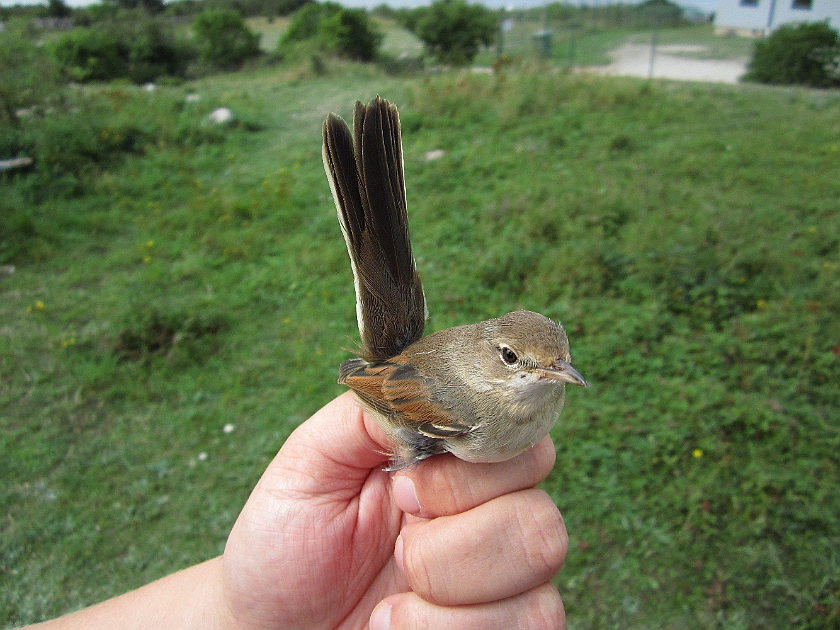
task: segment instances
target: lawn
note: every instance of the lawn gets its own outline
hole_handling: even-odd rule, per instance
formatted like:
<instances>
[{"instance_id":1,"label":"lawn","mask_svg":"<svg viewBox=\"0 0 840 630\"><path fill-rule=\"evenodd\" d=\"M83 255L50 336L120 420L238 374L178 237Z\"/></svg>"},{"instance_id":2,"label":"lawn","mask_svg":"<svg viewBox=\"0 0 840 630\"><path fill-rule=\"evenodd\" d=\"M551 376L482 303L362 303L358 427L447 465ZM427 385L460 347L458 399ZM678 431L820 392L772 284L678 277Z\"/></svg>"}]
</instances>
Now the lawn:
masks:
<instances>
[{"instance_id":1,"label":"lawn","mask_svg":"<svg viewBox=\"0 0 840 630\"><path fill-rule=\"evenodd\" d=\"M354 101L380 94L401 106L411 234L431 313L428 331L528 308L565 322L576 365L593 386L568 392L567 407L553 433L558 453L556 469L544 485L565 516L573 545L558 580L572 628L832 628L840 622L840 501L837 454L840 438L840 94L796 89L690 84L507 70L497 76L450 72L398 79L351 63L327 62L325 77L305 69L261 68L153 91L118 84L76 91L74 112L44 121L45 129L95 160L83 167L46 152L51 170L4 178L0 215L0 478L0 626L11 627L88 605L220 553L231 525L264 467L293 428L338 392L337 367L356 333L351 274L320 159L320 124L330 110L349 116ZM232 108L237 123L225 128L208 127L203 118L219 105Z\"/></svg>"}]
</instances>

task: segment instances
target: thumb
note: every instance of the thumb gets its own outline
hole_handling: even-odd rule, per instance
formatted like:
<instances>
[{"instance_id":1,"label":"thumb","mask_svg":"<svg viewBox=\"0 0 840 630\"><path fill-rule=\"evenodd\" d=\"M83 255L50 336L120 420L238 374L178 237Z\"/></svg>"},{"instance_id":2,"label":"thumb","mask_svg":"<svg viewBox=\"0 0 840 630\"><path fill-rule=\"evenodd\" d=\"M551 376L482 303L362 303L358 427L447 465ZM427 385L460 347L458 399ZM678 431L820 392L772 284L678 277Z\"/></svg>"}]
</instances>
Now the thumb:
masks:
<instances>
[{"instance_id":1,"label":"thumb","mask_svg":"<svg viewBox=\"0 0 840 630\"><path fill-rule=\"evenodd\" d=\"M267 470L260 483L269 483L276 491L283 487L307 494L322 494L345 488L357 488L373 469L381 469L388 460L391 449L388 439L361 404L355 393L346 392L327 404L292 432Z\"/></svg>"}]
</instances>

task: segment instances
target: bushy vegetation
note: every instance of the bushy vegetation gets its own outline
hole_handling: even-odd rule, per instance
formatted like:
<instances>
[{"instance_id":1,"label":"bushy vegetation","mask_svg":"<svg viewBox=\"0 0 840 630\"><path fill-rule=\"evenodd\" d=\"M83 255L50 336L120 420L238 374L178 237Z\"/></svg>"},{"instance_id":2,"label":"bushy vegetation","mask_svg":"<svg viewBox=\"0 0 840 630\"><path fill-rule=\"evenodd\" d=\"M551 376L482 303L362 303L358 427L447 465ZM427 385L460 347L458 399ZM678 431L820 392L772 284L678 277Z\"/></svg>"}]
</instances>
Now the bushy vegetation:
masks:
<instances>
[{"instance_id":1,"label":"bushy vegetation","mask_svg":"<svg viewBox=\"0 0 840 630\"><path fill-rule=\"evenodd\" d=\"M840 85L840 34L825 22L782 25L768 37L756 43L745 79L763 83L776 84L798 84L816 87L830 87Z\"/></svg>"},{"instance_id":2,"label":"bushy vegetation","mask_svg":"<svg viewBox=\"0 0 840 630\"><path fill-rule=\"evenodd\" d=\"M61 0L50 0L45 4L21 4L10 6L0 6L0 20L19 18L31 19L48 17L61 18L71 18L79 25L88 26L104 18L113 17L117 12L138 11L154 15L160 14L171 17L193 17L207 10L234 10L244 17L262 16L267 17L285 16L295 11L312 0L181 0L165 3L161 0L119 0L96 3L78 7L70 6Z\"/></svg>"},{"instance_id":3,"label":"bushy vegetation","mask_svg":"<svg viewBox=\"0 0 840 630\"><path fill-rule=\"evenodd\" d=\"M231 69L239 67L246 61L260 54L259 35L249 29L238 12L231 10L209 10L196 15L192 25L200 58L213 67Z\"/></svg>"},{"instance_id":4,"label":"bushy vegetation","mask_svg":"<svg viewBox=\"0 0 840 630\"><path fill-rule=\"evenodd\" d=\"M830 167L840 153L840 97L831 92L642 81L514 70L495 77L456 72L405 80L380 76L375 69L343 62L341 74L301 81L283 69L264 68L148 91L127 84L74 87L48 106L32 101L16 135L37 160L32 173L0 176L0 418L0 626L34 621L103 599L221 552L227 533L263 468L295 425L337 393L336 370L356 332L352 279L320 157L320 125L329 109L348 116L354 99L379 93L401 106L413 243L432 315L428 331L484 319L520 307L538 310L567 324L575 363L593 386L572 392L554 435L559 460L545 486L564 513L571 537L570 555L558 581L573 627L740 628L835 628L840 617L838 410L840 403L840 183ZM253 124L207 126L206 113L222 104Z\"/></svg>"},{"instance_id":5,"label":"bushy vegetation","mask_svg":"<svg viewBox=\"0 0 840 630\"><path fill-rule=\"evenodd\" d=\"M429 53L441 63L459 66L471 64L481 46L488 46L495 41L499 30L500 14L479 4L469 4L462 0L437 0L427 7L419 7L402 15L402 24L417 35L424 43Z\"/></svg>"},{"instance_id":6,"label":"bushy vegetation","mask_svg":"<svg viewBox=\"0 0 840 630\"><path fill-rule=\"evenodd\" d=\"M164 12L168 15L193 16L207 10L234 10L244 17L252 17L261 16L269 18L289 15L313 0L179 0L175 2L171 2L166 5Z\"/></svg>"},{"instance_id":7,"label":"bushy vegetation","mask_svg":"<svg viewBox=\"0 0 840 630\"><path fill-rule=\"evenodd\" d=\"M99 22L89 28L78 28L59 36L51 48L59 65L68 78L76 82L103 81L126 78L136 83L144 83L162 77L185 77L191 61L195 58L194 48L185 38L177 34L174 27L164 19L150 17L145 14L120 15L118 19Z\"/></svg>"},{"instance_id":8,"label":"bushy vegetation","mask_svg":"<svg viewBox=\"0 0 840 630\"><path fill-rule=\"evenodd\" d=\"M35 161L31 172L20 179L0 203L0 263L13 258L19 253L28 250L31 244L27 230L18 233L14 226L28 223L29 207L54 199L72 199L89 193L92 183L104 171L133 157L140 157L163 146L172 146L187 150L202 144L220 142L229 131L229 127L208 124L204 119L209 112L208 104L186 101L183 95L175 96L161 93L159 88L152 92L129 85L116 85L92 92L78 87L68 88L56 79L45 98L13 113L12 124L0 123L0 158L24 156ZM247 128L257 126L240 116L232 128ZM43 75L45 86L49 77Z\"/></svg>"},{"instance_id":9,"label":"bushy vegetation","mask_svg":"<svg viewBox=\"0 0 840 630\"><path fill-rule=\"evenodd\" d=\"M192 37L188 36L187 30L163 15L152 15L148 9L119 9L113 5L96 5L77 15L80 26L69 31L55 33L43 49L49 51L65 79L76 82L97 82L125 79L138 84L155 81L166 77L179 79L221 69L226 70L238 68L248 60L261 54L258 35L250 31L239 13L229 10L210 10L196 15L192 25ZM20 28L11 30L16 34L0 37L0 43L5 53L23 61L13 66L22 70L2 70L7 78L14 72L21 76L27 76L35 61L22 59L27 55L42 58L35 44L36 32L29 26L29 33L23 34ZM0 87L0 97L5 105L10 102ZM22 96L26 91L22 87L14 92ZM20 40L18 44L11 44L13 35Z\"/></svg>"},{"instance_id":10,"label":"bushy vegetation","mask_svg":"<svg viewBox=\"0 0 840 630\"><path fill-rule=\"evenodd\" d=\"M378 31L366 12L361 9L346 9L333 2L309 3L297 12L279 43L279 51L281 55L287 53L296 45L303 43L317 50L361 61L373 61L377 56L383 35Z\"/></svg>"}]
</instances>

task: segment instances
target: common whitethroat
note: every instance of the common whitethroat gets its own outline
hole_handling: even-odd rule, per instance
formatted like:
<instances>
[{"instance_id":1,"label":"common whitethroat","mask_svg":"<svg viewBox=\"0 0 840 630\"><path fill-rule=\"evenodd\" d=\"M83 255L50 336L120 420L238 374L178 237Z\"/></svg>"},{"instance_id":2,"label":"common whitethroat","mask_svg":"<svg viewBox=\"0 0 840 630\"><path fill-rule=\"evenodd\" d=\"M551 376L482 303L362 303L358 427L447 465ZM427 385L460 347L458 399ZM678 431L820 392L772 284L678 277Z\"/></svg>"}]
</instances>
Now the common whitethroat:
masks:
<instances>
[{"instance_id":1,"label":"common whitethroat","mask_svg":"<svg viewBox=\"0 0 840 630\"><path fill-rule=\"evenodd\" d=\"M487 321L445 329L423 337L427 313L424 294L411 249L407 214L400 126L397 107L377 96L367 105L355 103L353 135L343 119L330 113L323 126L323 159L353 269L358 323L362 344L357 357L341 363L338 382L351 387L395 445L390 470L398 469L447 451L468 462L499 462L515 456L545 438L563 409L566 384L588 386L582 375L572 367L568 338L561 325L540 314L521 309Z\"/></svg>"}]
</instances>

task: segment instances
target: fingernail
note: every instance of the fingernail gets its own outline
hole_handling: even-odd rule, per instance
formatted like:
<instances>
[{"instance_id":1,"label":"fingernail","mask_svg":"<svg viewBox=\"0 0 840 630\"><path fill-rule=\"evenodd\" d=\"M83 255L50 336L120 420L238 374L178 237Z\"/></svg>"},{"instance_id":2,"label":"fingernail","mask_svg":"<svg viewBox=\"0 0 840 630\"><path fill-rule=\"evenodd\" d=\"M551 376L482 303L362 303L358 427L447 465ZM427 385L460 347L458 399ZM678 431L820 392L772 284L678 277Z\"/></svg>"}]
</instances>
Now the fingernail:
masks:
<instances>
[{"instance_id":1,"label":"fingernail","mask_svg":"<svg viewBox=\"0 0 840 630\"><path fill-rule=\"evenodd\" d=\"M370 617L369 626L370 630L388 630L390 627L392 609L392 605L384 601L378 604L374 609Z\"/></svg>"},{"instance_id":2,"label":"fingernail","mask_svg":"<svg viewBox=\"0 0 840 630\"><path fill-rule=\"evenodd\" d=\"M413 481L408 477L404 475L399 475L394 478L393 485L393 494L397 505L402 511L413 514L418 514L422 511Z\"/></svg>"},{"instance_id":3,"label":"fingernail","mask_svg":"<svg viewBox=\"0 0 840 630\"><path fill-rule=\"evenodd\" d=\"M403 540L401 535L399 535L395 543L394 555L395 561L400 571L404 571L403 558Z\"/></svg>"}]
</instances>

